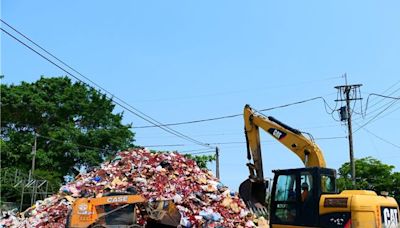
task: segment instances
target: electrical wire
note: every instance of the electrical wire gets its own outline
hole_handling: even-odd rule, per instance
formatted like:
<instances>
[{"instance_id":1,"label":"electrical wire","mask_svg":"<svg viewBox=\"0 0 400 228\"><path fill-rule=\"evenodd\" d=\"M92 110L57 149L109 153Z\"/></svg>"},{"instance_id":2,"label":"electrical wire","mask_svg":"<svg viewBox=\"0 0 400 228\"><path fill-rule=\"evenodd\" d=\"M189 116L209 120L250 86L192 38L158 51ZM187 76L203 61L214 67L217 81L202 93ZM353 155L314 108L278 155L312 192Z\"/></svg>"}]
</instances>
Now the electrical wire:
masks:
<instances>
[{"instance_id":1,"label":"electrical wire","mask_svg":"<svg viewBox=\"0 0 400 228\"><path fill-rule=\"evenodd\" d=\"M370 93L367 98L365 112L367 112L369 101L369 100L371 96L378 96L383 98L387 98L396 100L400 100L400 97L387 96L385 95L374 93Z\"/></svg>"},{"instance_id":2,"label":"electrical wire","mask_svg":"<svg viewBox=\"0 0 400 228\"><path fill-rule=\"evenodd\" d=\"M162 126L173 126L191 124L219 120L243 116L243 114L232 114L234 115L229 115L211 118L197 120L181 122L164 124L165 125L156 125L158 126L153 125L149 125L133 127L134 129L147 128L152 128ZM268 111L276 109L283 108L308 102L319 99L322 99L324 103L324 108L328 107L333 112L326 112L329 113L333 113L335 110L331 108L324 98L320 96L308 99L290 103L273 107L269 108L262 109L258 110L261 112L264 111Z\"/></svg>"},{"instance_id":3,"label":"electrical wire","mask_svg":"<svg viewBox=\"0 0 400 228\"><path fill-rule=\"evenodd\" d=\"M395 144L383 138L368 130L367 128L363 127L362 128L363 130L377 138L382 141L395 147L399 149L400 149L400 145Z\"/></svg>"},{"instance_id":4,"label":"electrical wire","mask_svg":"<svg viewBox=\"0 0 400 228\"><path fill-rule=\"evenodd\" d=\"M376 94L372 93L368 96L367 100L366 105L367 106L363 118L367 115L367 109L370 102L369 101L370 96L376 95L382 98L381 100L371 105L370 106L371 109L373 107L384 101L385 97L386 98L398 99L395 97L391 97L393 94L400 90L400 88L397 88L397 89L390 93L389 93L388 97L387 95ZM385 104L384 104L376 109L375 109L368 114L371 114L380 111L383 107L386 110L390 108L390 106L392 106L398 101L391 101ZM397 82L383 92L384 93L385 93L400 83L400 81ZM354 119L356 120L360 119L359 117L358 119Z\"/></svg>"},{"instance_id":5,"label":"electrical wire","mask_svg":"<svg viewBox=\"0 0 400 228\"><path fill-rule=\"evenodd\" d=\"M209 144L212 145L216 145L233 144L243 144L247 142L243 141L233 141L231 142L214 142ZM324 137L314 138L314 140L328 140L339 139L348 138L345 136L334 136L330 137ZM263 140L260 142L266 142L270 143L271 142L275 142L275 140Z\"/></svg>"},{"instance_id":6,"label":"electrical wire","mask_svg":"<svg viewBox=\"0 0 400 228\"><path fill-rule=\"evenodd\" d=\"M365 123L360 126L354 131L352 132L354 133L358 131L362 128L369 124L373 121L379 116L395 104L400 98L398 97L393 97L379 94L373 93L371 93L368 97L366 107L368 107L368 100L371 95L379 96L385 98L389 98L394 99L391 103L387 106L382 110L374 116L371 118ZM366 109L367 111L367 108Z\"/></svg>"},{"instance_id":7,"label":"electrical wire","mask_svg":"<svg viewBox=\"0 0 400 228\"><path fill-rule=\"evenodd\" d=\"M387 113L385 114L387 115L383 115L376 119L375 121L379 121L378 120L383 118L398 110L400 109L400 107L397 108Z\"/></svg>"},{"instance_id":8,"label":"electrical wire","mask_svg":"<svg viewBox=\"0 0 400 228\"><path fill-rule=\"evenodd\" d=\"M212 142L208 144L211 145L229 145L240 144L244 144L247 142L243 141L228 141L226 142ZM320 140L332 140L341 139L345 139L348 137L346 136L333 136L331 137L323 137L315 138L313 139L317 141ZM272 143L277 141L275 140L261 140L261 142L266 143ZM198 149L194 150L184 151L181 152L201 151L205 149L202 149L196 150ZM178 145L187 146L191 146L194 144L180 144ZM159 145L160 147L163 145ZM164 145L167 146L169 145ZM216 147L211 147L214 148Z\"/></svg>"},{"instance_id":9,"label":"electrical wire","mask_svg":"<svg viewBox=\"0 0 400 228\"><path fill-rule=\"evenodd\" d=\"M192 150L178 151L181 153L198 152L200 151L203 152L204 152L204 149L194 149Z\"/></svg>"},{"instance_id":10,"label":"electrical wire","mask_svg":"<svg viewBox=\"0 0 400 228\"><path fill-rule=\"evenodd\" d=\"M163 145L162 144L158 145L145 145L140 147L146 147L150 148L155 147L181 147L186 145L182 144L167 144Z\"/></svg>"},{"instance_id":11,"label":"electrical wire","mask_svg":"<svg viewBox=\"0 0 400 228\"><path fill-rule=\"evenodd\" d=\"M209 150L211 151L196 152L194 153L186 153L183 155L195 155L204 154L215 153L215 149L214 151ZM181 151L180 153L182 153Z\"/></svg>"},{"instance_id":12,"label":"electrical wire","mask_svg":"<svg viewBox=\"0 0 400 228\"><path fill-rule=\"evenodd\" d=\"M165 131L178 137L205 147L211 147L207 144L199 141L181 133L166 126L161 126L164 125L149 116L140 111L114 95L88 78L84 76L80 73L67 65L66 66L68 67L75 72L76 72L90 82L111 96L110 98L113 102L129 112L151 124ZM40 56L52 64L88 87L94 88L73 74L56 63L34 49L30 46L7 31L2 28L0 28L3 32L17 41L21 44ZM115 98L121 102L118 102L111 98ZM4 21L0 19L3 23ZM120 104L123 103L124 105Z\"/></svg>"},{"instance_id":13,"label":"electrical wire","mask_svg":"<svg viewBox=\"0 0 400 228\"><path fill-rule=\"evenodd\" d=\"M203 119L199 120L189 121L184 122L170 123L156 126L152 125L148 125L144 126L133 127L134 129L147 128L152 128L160 126L174 126L181 125L192 124L196 123L212 121L224 119L238 117L238 116L242 116L244 114L235 114L233 115L223 116L219 117Z\"/></svg>"},{"instance_id":14,"label":"electrical wire","mask_svg":"<svg viewBox=\"0 0 400 228\"><path fill-rule=\"evenodd\" d=\"M71 142L73 143L72 144L77 146L80 147L89 149L93 149L101 151L105 151L105 152L109 151L112 152L112 150L96 147L89 146L76 143ZM56 142L62 143L66 143L66 141L65 140L61 140L53 138L46 136L41 135L37 133L36 132L36 136L42 138Z\"/></svg>"},{"instance_id":15,"label":"electrical wire","mask_svg":"<svg viewBox=\"0 0 400 228\"><path fill-rule=\"evenodd\" d=\"M341 77L327 77L329 78L325 78L318 80L306 81L302 81L293 83L285 84L281 84L271 85L267 87L262 87L254 88L254 87L247 89L242 90L230 91L221 92L205 94L189 96L180 97L160 98L156 99L136 100L138 102L153 102L157 101L174 100L187 99L203 97L210 96L215 96L231 94L243 93L245 92L252 91L254 94L254 91L261 92L266 90L264 89L275 89L283 87L295 86L298 87L300 83L301 84L310 84L325 81L336 79Z\"/></svg>"},{"instance_id":16,"label":"electrical wire","mask_svg":"<svg viewBox=\"0 0 400 228\"><path fill-rule=\"evenodd\" d=\"M400 80L398 81L391 86L389 88L382 92L383 94L385 93L394 87L398 84L400 83ZM384 100L385 99L381 99L381 100L377 102L370 106L373 107ZM400 88L399 88L395 90L389 94L389 96L395 93L400 90Z\"/></svg>"},{"instance_id":17,"label":"electrical wire","mask_svg":"<svg viewBox=\"0 0 400 228\"><path fill-rule=\"evenodd\" d=\"M144 147L148 148L155 147L177 147L186 146L183 144L163 144L165 145L159 144L161 145L140 145L140 147ZM112 151L112 150L89 146L76 143L71 143L73 144L80 147L85 148L98 150L103 151ZM36 132L36 136L42 138L50 140L55 142L66 143L66 141L61 140L53 138L46 136L41 135L37 133ZM205 149L200 149L203 150Z\"/></svg>"},{"instance_id":18,"label":"electrical wire","mask_svg":"<svg viewBox=\"0 0 400 228\"><path fill-rule=\"evenodd\" d=\"M191 135L196 137L218 136L239 135L240 135L244 134L242 132L234 131L233 132L215 133L206 133ZM164 136L164 135L153 135L149 136L142 136L144 137L139 136L135 136L136 141L137 140L150 139L169 138L174 137L176 136L168 135ZM325 125L314 125L307 127L301 127L301 129L319 129L328 128L337 127L337 124L327 124Z\"/></svg>"}]
</instances>

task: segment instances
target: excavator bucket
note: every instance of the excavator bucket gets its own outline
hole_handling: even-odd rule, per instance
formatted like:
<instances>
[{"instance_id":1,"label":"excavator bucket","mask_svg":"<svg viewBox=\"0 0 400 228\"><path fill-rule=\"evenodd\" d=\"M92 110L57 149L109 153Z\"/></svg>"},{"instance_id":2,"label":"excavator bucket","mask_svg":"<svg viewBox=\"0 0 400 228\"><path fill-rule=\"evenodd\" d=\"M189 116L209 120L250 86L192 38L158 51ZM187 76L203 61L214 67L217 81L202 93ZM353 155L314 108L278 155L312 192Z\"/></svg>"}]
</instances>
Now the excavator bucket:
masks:
<instances>
[{"instance_id":1,"label":"excavator bucket","mask_svg":"<svg viewBox=\"0 0 400 228\"><path fill-rule=\"evenodd\" d=\"M268 213L267 211L266 198L266 191L268 186L268 182L254 182L249 179L247 179L239 185L239 194L246 204L249 210L258 215L258 216L262 216L266 217Z\"/></svg>"}]
</instances>

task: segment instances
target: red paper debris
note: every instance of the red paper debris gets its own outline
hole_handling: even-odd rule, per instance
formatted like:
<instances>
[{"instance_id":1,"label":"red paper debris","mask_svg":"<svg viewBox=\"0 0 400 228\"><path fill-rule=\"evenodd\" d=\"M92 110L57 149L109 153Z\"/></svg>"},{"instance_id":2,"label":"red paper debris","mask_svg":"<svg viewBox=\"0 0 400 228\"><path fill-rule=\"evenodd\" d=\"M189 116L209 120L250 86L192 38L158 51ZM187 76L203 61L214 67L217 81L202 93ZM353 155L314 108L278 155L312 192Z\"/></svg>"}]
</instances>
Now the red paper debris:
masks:
<instances>
[{"instance_id":1,"label":"red paper debris","mask_svg":"<svg viewBox=\"0 0 400 228\"><path fill-rule=\"evenodd\" d=\"M129 188L134 188L149 201L168 200L174 200L182 217L180 226L187 227L255 227L244 203L237 194L233 193L216 178L210 171L200 169L195 162L175 152L165 153L152 153L145 149L135 149L127 151L119 152L112 161L105 162L99 167L86 174L82 174L74 181L60 188L60 193L37 203L27 214L28 218L18 218L10 214L7 218L3 217L0 226L11 227L65 227L67 214L71 207L71 203L64 197L67 195L74 198L85 197L101 197L105 191L124 192ZM146 221L137 221L142 224Z\"/></svg>"}]
</instances>

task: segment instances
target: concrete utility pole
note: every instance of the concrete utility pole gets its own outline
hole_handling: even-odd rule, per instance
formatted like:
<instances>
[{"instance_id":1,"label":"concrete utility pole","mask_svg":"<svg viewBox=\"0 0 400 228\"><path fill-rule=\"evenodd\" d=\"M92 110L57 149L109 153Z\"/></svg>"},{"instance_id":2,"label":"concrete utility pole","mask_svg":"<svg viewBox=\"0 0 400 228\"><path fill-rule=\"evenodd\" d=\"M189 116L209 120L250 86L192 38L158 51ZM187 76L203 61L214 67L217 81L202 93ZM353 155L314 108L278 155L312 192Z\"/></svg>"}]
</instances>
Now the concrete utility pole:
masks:
<instances>
[{"instance_id":1,"label":"concrete utility pole","mask_svg":"<svg viewBox=\"0 0 400 228\"><path fill-rule=\"evenodd\" d=\"M33 174L34 176L35 164L36 153L37 147L37 135L35 131L34 140L34 144L32 148L32 153L33 157L32 160L32 164L31 171L29 176L29 180L34 179Z\"/></svg>"},{"instance_id":2,"label":"concrete utility pole","mask_svg":"<svg viewBox=\"0 0 400 228\"><path fill-rule=\"evenodd\" d=\"M219 166L219 149L220 148L216 147L216 176L219 180L220 179Z\"/></svg>"},{"instance_id":3,"label":"concrete utility pole","mask_svg":"<svg viewBox=\"0 0 400 228\"><path fill-rule=\"evenodd\" d=\"M341 99L334 100L337 102L341 101L340 102L344 101L346 102L346 106L342 107L338 110L340 110L341 121L347 121L348 130L349 150L350 158L351 176L353 188L355 186L356 182L355 165L353 147L352 124L351 119L352 121L352 111L350 106L350 102L354 100L359 100L363 99L361 97L357 97L357 92L362 85L363 84L358 84L348 85L347 82L347 76L346 74L344 75L346 84L345 85L337 86L334 88L338 89L338 93L340 93L340 95ZM344 97L341 96L343 95Z\"/></svg>"}]
</instances>

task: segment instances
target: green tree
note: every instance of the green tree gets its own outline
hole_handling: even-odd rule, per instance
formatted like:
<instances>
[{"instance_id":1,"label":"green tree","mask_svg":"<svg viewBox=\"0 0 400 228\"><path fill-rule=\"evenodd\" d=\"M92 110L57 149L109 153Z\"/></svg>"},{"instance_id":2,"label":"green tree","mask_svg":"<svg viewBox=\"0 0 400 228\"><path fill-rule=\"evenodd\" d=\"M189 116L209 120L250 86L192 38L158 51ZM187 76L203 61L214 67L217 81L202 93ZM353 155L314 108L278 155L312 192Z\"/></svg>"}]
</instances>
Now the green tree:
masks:
<instances>
[{"instance_id":1,"label":"green tree","mask_svg":"<svg viewBox=\"0 0 400 228\"><path fill-rule=\"evenodd\" d=\"M38 81L31 83L23 82L19 85L1 85L1 122L2 158L1 163L2 167L13 167L27 171L31 168L32 151L35 135L37 136L36 169L42 176L47 176L53 179L59 179L72 170L74 166L85 165L97 165L106 157L114 155L117 151L132 146L134 134L130 131L131 125L121 124L123 113L114 113L115 106L110 99L96 90L78 82L74 83L66 77L45 78L41 77Z\"/></svg>"},{"instance_id":2,"label":"green tree","mask_svg":"<svg viewBox=\"0 0 400 228\"><path fill-rule=\"evenodd\" d=\"M216 160L216 156L214 155L196 155L186 154L185 157L186 157L195 161L196 161L197 165L201 168L207 169L207 166L208 162L211 162Z\"/></svg>"},{"instance_id":3,"label":"green tree","mask_svg":"<svg viewBox=\"0 0 400 228\"><path fill-rule=\"evenodd\" d=\"M356 159L355 163L356 169L356 185L357 186L353 187L351 181L350 166L349 162L343 164L339 169L337 182L339 190L353 189L357 189L372 190L378 193L382 191L387 191L391 196L395 196L397 201L400 202L400 173L396 172L393 172L394 166L385 164L378 160L371 157L365 157L367 158Z\"/></svg>"}]
</instances>

